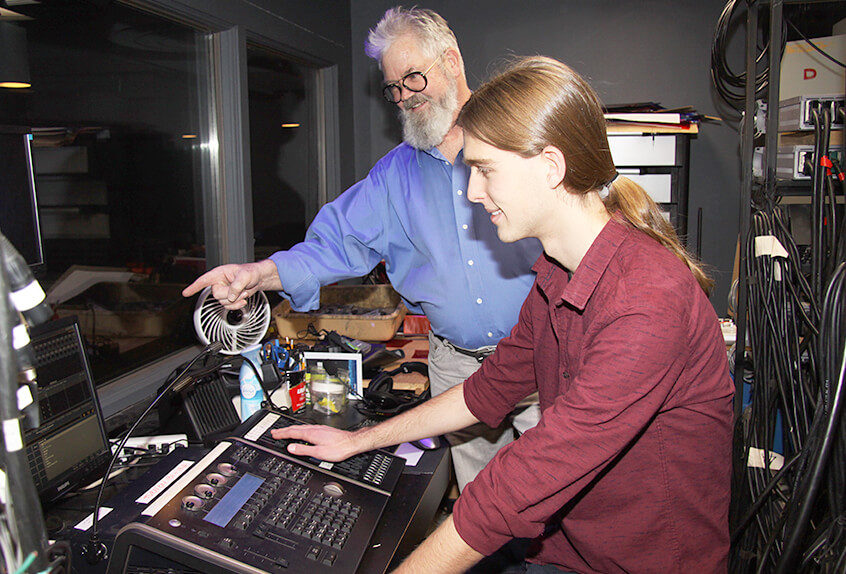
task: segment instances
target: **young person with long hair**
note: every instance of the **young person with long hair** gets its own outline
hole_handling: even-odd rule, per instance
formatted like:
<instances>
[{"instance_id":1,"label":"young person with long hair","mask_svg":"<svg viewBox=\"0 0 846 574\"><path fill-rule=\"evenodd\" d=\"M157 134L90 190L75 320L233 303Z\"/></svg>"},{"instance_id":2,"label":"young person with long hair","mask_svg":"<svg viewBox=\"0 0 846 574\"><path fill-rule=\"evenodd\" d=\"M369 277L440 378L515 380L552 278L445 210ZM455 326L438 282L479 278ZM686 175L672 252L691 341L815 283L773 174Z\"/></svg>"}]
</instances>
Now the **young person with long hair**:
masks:
<instances>
[{"instance_id":1,"label":"young person with long hair","mask_svg":"<svg viewBox=\"0 0 846 574\"><path fill-rule=\"evenodd\" d=\"M515 537L533 539L527 558L527 572L726 572L729 545L728 522L733 389L717 317L706 295L712 284L698 262L688 254L651 199L640 187L617 173L610 154L600 102L590 86L567 66L551 58L525 58L474 92L457 119L465 137L464 160L472 169L467 198L484 206L502 242L537 237L545 250L534 266L538 276L510 336L500 342L495 353L464 384L384 424L348 434L320 427L274 431L274 435L308 439L313 446L293 445L291 451L336 461L361 451L447 431L479 421L497 425L523 397L538 391L542 411L541 422L499 453L463 492L451 517L410 556L400 569L405 572L462 572Z\"/></svg>"}]
</instances>

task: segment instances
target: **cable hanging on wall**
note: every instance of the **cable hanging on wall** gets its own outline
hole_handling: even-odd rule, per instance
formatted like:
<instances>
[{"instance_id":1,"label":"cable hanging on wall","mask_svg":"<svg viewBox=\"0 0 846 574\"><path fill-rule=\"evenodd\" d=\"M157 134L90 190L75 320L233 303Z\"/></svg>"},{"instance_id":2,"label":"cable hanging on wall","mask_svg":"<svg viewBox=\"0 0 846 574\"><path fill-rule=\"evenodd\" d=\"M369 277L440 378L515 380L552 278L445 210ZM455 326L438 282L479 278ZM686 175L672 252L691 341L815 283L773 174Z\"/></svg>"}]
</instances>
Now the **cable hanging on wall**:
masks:
<instances>
[{"instance_id":1,"label":"cable hanging on wall","mask_svg":"<svg viewBox=\"0 0 846 574\"><path fill-rule=\"evenodd\" d=\"M744 105L746 81L749 71L734 72L728 63L726 55L731 22L736 18L739 6L747 4L736 0L728 0L718 20L712 44L711 55L711 76L713 84L722 98L734 108L742 110ZM768 84L769 68L765 68L754 75L755 79L755 95L761 95L766 91ZM760 50L755 63L760 65L768 53L769 42Z\"/></svg>"}]
</instances>

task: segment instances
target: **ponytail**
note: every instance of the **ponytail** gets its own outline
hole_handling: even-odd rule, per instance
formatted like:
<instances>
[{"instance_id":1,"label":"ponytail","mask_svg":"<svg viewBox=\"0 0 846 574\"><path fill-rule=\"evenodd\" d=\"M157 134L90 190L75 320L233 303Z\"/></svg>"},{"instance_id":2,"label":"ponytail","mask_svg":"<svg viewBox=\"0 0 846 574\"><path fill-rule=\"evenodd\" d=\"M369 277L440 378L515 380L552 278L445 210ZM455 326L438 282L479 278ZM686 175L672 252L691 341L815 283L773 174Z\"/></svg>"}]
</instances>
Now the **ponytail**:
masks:
<instances>
[{"instance_id":1,"label":"ponytail","mask_svg":"<svg viewBox=\"0 0 846 574\"><path fill-rule=\"evenodd\" d=\"M633 226L656 240L667 248L689 268L702 289L706 294L710 294L715 282L708 275L700 262L689 253L681 243L672 225L665 219L657 205L641 186L623 176L618 176L609 187L610 192L603 202L608 212L612 214L618 213Z\"/></svg>"}]
</instances>

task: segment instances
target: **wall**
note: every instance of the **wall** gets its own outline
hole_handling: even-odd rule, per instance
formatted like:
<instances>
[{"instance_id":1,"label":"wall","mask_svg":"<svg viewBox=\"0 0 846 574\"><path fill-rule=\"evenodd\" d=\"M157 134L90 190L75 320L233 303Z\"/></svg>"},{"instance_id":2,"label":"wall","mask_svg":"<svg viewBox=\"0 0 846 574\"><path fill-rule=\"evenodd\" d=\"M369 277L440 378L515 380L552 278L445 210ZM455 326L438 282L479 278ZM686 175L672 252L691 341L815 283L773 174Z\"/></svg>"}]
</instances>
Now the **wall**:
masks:
<instances>
[{"instance_id":1,"label":"wall","mask_svg":"<svg viewBox=\"0 0 846 574\"><path fill-rule=\"evenodd\" d=\"M589 79L604 102L611 104L654 100L669 108L690 105L703 114L722 117L725 109L711 88L709 74L711 37L724 3L718 1L682 0L671 2L664 0L621 1L535 0L524 2L493 0L484 3L456 2L434 0L419 6L434 9L447 19L459 39L471 89L479 85L509 55L545 54L563 60ZM738 227L740 173L739 136L736 120L715 124L704 124L691 145L690 213L689 242L695 247L700 232L696 223L697 210L702 209L702 259L714 268L717 287L711 299L719 315L725 315ZM393 109L380 98L381 76L376 65L362 53L367 31L394 2L382 0L351 0L355 130L356 154L355 161L356 177L362 177L376 160L401 139ZM731 43L729 61L739 70L743 64L743 40L742 36Z\"/></svg>"}]
</instances>

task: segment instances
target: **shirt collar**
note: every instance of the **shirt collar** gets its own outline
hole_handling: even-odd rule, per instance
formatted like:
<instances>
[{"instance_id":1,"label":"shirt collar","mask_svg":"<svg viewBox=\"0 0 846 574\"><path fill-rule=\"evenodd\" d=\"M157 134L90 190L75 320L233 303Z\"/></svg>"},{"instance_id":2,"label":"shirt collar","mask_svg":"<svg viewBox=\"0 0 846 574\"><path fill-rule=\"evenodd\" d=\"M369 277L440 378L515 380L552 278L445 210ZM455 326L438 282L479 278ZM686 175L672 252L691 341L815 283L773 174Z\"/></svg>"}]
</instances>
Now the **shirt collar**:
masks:
<instances>
[{"instance_id":1,"label":"shirt collar","mask_svg":"<svg viewBox=\"0 0 846 574\"><path fill-rule=\"evenodd\" d=\"M575 273L569 279L567 271L544 253L536 262L532 269L537 273L537 283L547 296L549 301L557 304L561 300L580 310L584 310L599 281L619 247L629 234L634 231L630 226L612 217L602 230L584 256Z\"/></svg>"},{"instance_id":2,"label":"shirt collar","mask_svg":"<svg viewBox=\"0 0 846 574\"><path fill-rule=\"evenodd\" d=\"M423 150L412 148L415 152L419 166L422 158L422 154L425 154L437 160L447 164L451 164L440 151L437 147L434 147L429 149ZM455 166L463 162L463 148L456 157Z\"/></svg>"}]
</instances>

